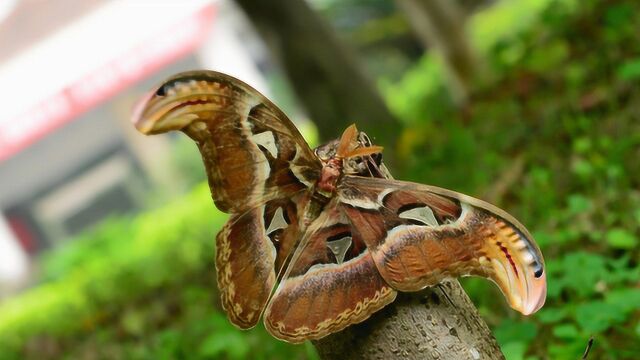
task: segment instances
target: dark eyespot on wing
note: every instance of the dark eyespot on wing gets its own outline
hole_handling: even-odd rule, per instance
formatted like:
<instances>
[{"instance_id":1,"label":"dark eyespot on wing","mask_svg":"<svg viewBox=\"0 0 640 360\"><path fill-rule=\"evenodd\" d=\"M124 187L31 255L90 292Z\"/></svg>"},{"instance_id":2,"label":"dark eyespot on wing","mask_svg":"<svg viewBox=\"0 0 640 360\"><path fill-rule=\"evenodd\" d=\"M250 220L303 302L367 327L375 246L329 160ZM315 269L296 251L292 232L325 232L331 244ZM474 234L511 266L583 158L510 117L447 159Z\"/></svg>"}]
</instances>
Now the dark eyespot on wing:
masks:
<instances>
[{"instance_id":1,"label":"dark eyespot on wing","mask_svg":"<svg viewBox=\"0 0 640 360\"><path fill-rule=\"evenodd\" d=\"M540 268L534 272L534 276L537 278L540 278L541 277L543 273L543 270L544 269Z\"/></svg>"},{"instance_id":2,"label":"dark eyespot on wing","mask_svg":"<svg viewBox=\"0 0 640 360\"><path fill-rule=\"evenodd\" d=\"M527 238L523 233L516 228L514 228L514 231L517 235L523 241L526 246L526 251L533 256L532 257L530 265L534 271L534 278L539 278L544 274L543 265L543 260L539 256L539 251L535 249L533 245Z\"/></svg>"},{"instance_id":3,"label":"dark eyespot on wing","mask_svg":"<svg viewBox=\"0 0 640 360\"><path fill-rule=\"evenodd\" d=\"M163 85L159 87L155 93L156 96L165 96L166 94L165 86L167 85Z\"/></svg>"}]
</instances>

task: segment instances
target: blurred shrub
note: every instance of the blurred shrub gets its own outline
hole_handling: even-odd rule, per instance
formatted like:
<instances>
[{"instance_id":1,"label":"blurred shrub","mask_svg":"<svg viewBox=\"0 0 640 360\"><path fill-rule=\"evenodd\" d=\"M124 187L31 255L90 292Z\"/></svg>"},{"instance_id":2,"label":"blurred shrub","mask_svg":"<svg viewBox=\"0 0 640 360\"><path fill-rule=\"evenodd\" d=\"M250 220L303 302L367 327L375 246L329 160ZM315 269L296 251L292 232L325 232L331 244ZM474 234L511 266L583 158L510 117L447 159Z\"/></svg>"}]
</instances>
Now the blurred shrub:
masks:
<instances>
[{"instance_id":1,"label":"blurred shrub","mask_svg":"<svg viewBox=\"0 0 640 360\"><path fill-rule=\"evenodd\" d=\"M77 241L71 242L46 258L43 267L45 282L0 306L0 359L46 359L63 357L77 359L113 358L156 359L188 358L193 359L227 358L284 359L314 357L313 349L293 346L272 339L263 329L241 332L234 328L220 309L213 270L214 234L226 217L213 207L207 186L199 186L195 191L179 201L132 219L112 219Z\"/></svg>"},{"instance_id":2,"label":"blurred shrub","mask_svg":"<svg viewBox=\"0 0 640 360\"><path fill-rule=\"evenodd\" d=\"M500 2L498 10L478 14L469 22L472 38L483 56L489 77L478 83L468 103L461 109L454 107L446 92L437 61L428 55L397 84L383 84L390 106L405 124L398 148L403 175L395 176L451 188L488 199L513 213L531 230L541 246L546 260L549 287L547 305L537 314L526 319L508 310L495 288L483 281L465 279L464 285L493 329L508 359L577 359L582 355L590 335L596 338L591 357L595 359L637 359L640 353L640 133L640 34L639 2L633 1L582 0Z\"/></svg>"},{"instance_id":3,"label":"blurred shrub","mask_svg":"<svg viewBox=\"0 0 640 360\"><path fill-rule=\"evenodd\" d=\"M172 144L171 161L172 168L174 168L180 175L184 179L185 185L189 189L196 185L206 181L206 175L205 170L202 164L202 159L197 147L191 139L179 133L170 135L175 135L175 139Z\"/></svg>"}]
</instances>

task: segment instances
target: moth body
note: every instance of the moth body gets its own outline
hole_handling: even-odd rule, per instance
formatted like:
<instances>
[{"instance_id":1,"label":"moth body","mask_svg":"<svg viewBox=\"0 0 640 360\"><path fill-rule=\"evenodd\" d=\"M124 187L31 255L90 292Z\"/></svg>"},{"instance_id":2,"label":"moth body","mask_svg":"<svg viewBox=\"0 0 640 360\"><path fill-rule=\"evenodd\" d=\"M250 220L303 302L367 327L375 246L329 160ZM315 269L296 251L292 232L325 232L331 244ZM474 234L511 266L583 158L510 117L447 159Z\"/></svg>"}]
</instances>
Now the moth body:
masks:
<instances>
[{"instance_id":1,"label":"moth body","mask_svg":"<svg viewBox=\"0 0 640 360\"><path fill-rule=\"evenodd\" d=\"M335 192L337 183L339 179L342 174L342 159L335 158L331 158L327 163L323 165L320 177L316 185L317 191L328 197Z\"/></svg>"}]
</instances>

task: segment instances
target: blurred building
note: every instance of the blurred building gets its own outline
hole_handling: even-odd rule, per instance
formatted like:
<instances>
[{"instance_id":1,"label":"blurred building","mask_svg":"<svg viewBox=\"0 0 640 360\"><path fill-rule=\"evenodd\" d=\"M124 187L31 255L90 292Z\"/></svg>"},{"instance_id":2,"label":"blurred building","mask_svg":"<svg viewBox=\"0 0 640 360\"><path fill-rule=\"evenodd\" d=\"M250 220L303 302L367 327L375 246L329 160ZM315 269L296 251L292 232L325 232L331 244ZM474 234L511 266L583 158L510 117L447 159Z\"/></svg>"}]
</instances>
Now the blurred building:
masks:
<instances>
[{"instance_id":1,"label":"blurred building","mask_svg":"<svg viewBox=\"0 0 640 360\"><path fill-rule=\"evenodd\" d=\"M227 1L200 0L142 1L66 0L46 2L35 0L6 1L0 11L0 157L0 283L14 282L25 276L31 256L68 238L108 216L131 212L141 207L146 188L157 186L169 192L179 188L180 179L168 167L166 158L171 150L169 137L146 138L135 132L129 121L131 109L144 92L171 74L188 69L206 68L224 71L243 79L262 91L268 90L256 64L264 60L264 54L241 13Z\"/></svg>"}]
</instances>

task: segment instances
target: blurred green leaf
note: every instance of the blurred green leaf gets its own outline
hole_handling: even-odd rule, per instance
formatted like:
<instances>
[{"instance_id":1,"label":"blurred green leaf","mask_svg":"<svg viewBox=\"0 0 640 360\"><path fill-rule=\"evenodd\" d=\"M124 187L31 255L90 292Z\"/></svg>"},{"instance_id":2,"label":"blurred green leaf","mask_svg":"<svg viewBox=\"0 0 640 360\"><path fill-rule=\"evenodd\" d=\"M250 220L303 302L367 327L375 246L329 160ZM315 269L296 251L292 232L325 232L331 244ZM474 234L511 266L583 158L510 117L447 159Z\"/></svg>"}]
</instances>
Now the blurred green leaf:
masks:
<instances>
[{"instance_id":1,"label":"blurred green leaf","mask_svg":"<svg viewBox=\"0 0 640 360\"><path fill-rule=\"evenodd\" d=\"M598 255L582 252L577 252L568 255L563 259L557 271L561 272L563 287L573 290L582 296L587 296L595 292L595 285L606 276L607 272L605 259Z\"/></svg>"},{"instance_id":2,"label":"blurred green leaf","mask_svg":"<svg viewBox=\"0 0 640 360\"><path fill-rule=\"evenodd\" d=\"M500 323L493 333L500 344L504 344L520 342L527 343L535 338L537 334L537 328L535 323L520 320L516 321L510 319L506 319Z\"/></svg>"},{"instance_id":3,"label":"blurred green leaf","mask_svg":"<svg viewBox=\"0 0 640 360\"><path fill-rule=\"evenodd\" d=\"M633 17L634 8L629 4L617 4L609 7L605 13L605 20L608 25L616 26L624 25L628 23Z\"/></svg>"},{"instance_id":4,"label":"blurred green leaf","mask_svg":"<svg viewBox=\"0 0 640 360\"><path fill-rule=\"evenodd\" d=\"M573 169L574 173L580 177L584 178L588 178L592 176L594 172L594 168L592 164L589 162L583 159L577 159L573 164Z\"/></svg>"},{"instance_id":5,"label":"blurred green leaf","mask_svg":"<svg viewBox=\"0 0 640 360\"><path fill-rule=\"evenodd\" d=\"M223 354L230 359L243 359L247 357L249 349L243 337L236 331L220 333L212 334L206 338L199 348L198 351L199 356L203 358L218 358Z\"/></svg>"},{"instance_id":6,"label":"blurred green leaf","mask_svg":"<svg viewBox=\"0 0 640 360\"><path fill-rule=\"evenodd\" d=\"M590 152L588 151L592 149L592 142L590 138L586 137L580 137L574 140L573 147L574 151L579 154L584 154Z\"/></svg>"},{"instance_id":7,"label":"blurred green leaf","mask_svg":"<svg viewBox=\"0 0 640 360\"><path fill-rule=\"evenodd\" d=\"M501 349L507 360L523 360L527 347L526 343L518 342L510 342L504 345L503 345Z\"/></svg>"},{"instance_id":8,"label":"blurred green leaf","mask_svg":"<svg viewBox=\"0 0 640 360\"><path fill-rule=\"evenodd\" d=\"M588 211L592 208L592 204L591 200L580 194L571 194L568 199L568 208L569 212L573 215L580 214Z\"/></svg>"},{"instance_id":9,"label":"blurred green leaf","mask_svg":"<svg viewBox=\"0 0 640 360\"><path fill-rule=\"evenodd\" d=\"M125 331L130 334L135 335L142 335L145 325L145 319L143 315L138 312L134 311L127 311L122 318L122 326Z\"/></svg>"},{"instance_id":10,"label":"blurred green leaf","mask_svg":"<svg viewBox=\"0 0 640 360\"><path fill-rule=\"evenodd\" d=\"M538 320L544 323L556 323L561 321L565 319L569 315L569 311L565 308L553 308L548 306L544 306L536 315Z\"/></svg>"},{"instance_id":11,"label":"blurred green leaf","mask_svg":"<svg viewBox=\"0 0 640 360\"><path fill-rule=\"evenodd\" d=\"M606 303L614 306L621 312L628 314L632 311L640 309L640 288L636 288L632 289L619 289L611 291L606 293L605 300Z\"/></svg>"},{"instance_id":12,"label":"blurred green leaf","mask_svg":"<svg viewBox=\"0 0 640 360\"><path fill-rule=\"evenodd\" d=\"M177 331L173 330L166 330L159 333L156 340L156 345L159 350L157 355L160 359L164 359L169 360L177 357L180 352L182 340L181 335Z\"/></svg>"},{"instance_id":13,"label":"blurred green leaf","mask_svg":"<svg viewBox=\"0 0 640 360\"><path fill-rule=\"evenodd\" d=\"M640 58L637 58L626 62L619 67L617 71L617 74L620 79L628 81L633 80L640 78Z\"/></svg>"},{"instance_id":14,"label":"blurred green leaf","mask_svg":"<svg viewBox=\"0 0 640 360\"><path fill-rule=\"evenodd\" d=\"M637 245L638 241L636 237L632 234L624 229L619 228L610 230L606 234L606 240L611 246L615 248L626 249L632 249Z\"/></svg>"},{"instance_id":15,"label":"blurred green leaf","mask_svg":"<svg viewBox=\"0 0 640 360\"><path fill-rule=\"evenodd\" d=\"M616 324L623 322L626 318L623 310L614 305L599 301L594 301L578 305L575 312L575 320L586 333L599 333L604 331Z\"/></svg>"},{"instance_id":16,"label":"blurred green leaf","mask_svg":"<svg viewBox=\"0 0 640 360\"><path fill-rule=\"evenodd\" d=\"M534 49L527 59L528 66L532 71L539 72L545 72L557 66L562 62L566 60L569 54L568 45L563 40L557 39L545 45Z\"/></svg>"},{"instance_id":17,"label":"blurred green leaf","mask_svg":"<svg viewBox=\"0 0 640 360\"><path fill-rule=\"evenodd\" d=\"M564 324L556 326L553 329L553 335L559 338L564 339L573 339L578 337L579 336L579 332L577 328L572 324Z\"/></svg>"}]
</instances>

